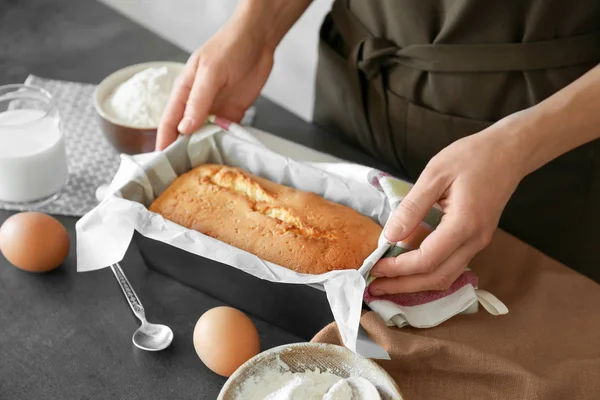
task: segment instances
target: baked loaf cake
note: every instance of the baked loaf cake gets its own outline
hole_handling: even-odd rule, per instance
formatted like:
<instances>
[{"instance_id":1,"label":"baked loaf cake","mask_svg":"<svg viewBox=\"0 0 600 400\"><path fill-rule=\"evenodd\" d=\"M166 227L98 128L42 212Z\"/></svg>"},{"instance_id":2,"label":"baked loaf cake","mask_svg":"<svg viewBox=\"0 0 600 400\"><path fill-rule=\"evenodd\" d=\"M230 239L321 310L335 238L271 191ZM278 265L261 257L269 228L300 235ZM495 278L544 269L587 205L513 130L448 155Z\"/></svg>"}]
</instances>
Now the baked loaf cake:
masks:
<instances>
[{"instance_id":1,"label":"baked loaf cake","mask_svg":"<svg viewBox=\"0 0 600 400\"><path fill-rule=\"evenodd\" d=\"M178 177L152 204L149 209L182 226L199 231L207 235L256 255L265 260L302 273L319 274L342 269L358 269L366 258L376 249L381 227L369 218L348 207L331 202L313 193L305 192L275 183L238 168L221 165L204 164Z\"/></svg>"}]
</instances>

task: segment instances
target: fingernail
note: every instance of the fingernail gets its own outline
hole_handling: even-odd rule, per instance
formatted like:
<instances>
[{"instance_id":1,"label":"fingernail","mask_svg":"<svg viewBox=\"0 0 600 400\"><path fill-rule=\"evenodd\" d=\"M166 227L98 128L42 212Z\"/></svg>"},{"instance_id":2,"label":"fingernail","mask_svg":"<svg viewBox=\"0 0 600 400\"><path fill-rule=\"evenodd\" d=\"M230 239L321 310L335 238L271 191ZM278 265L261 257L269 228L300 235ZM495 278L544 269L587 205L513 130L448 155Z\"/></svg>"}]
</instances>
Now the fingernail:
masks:
<instances>
[{"instance_id":1,"label":"fingernail","mask_svg":"<svg viewBox=\"0 0 600 400\"><path fill-rule=\"evenodd\" d=\"M393 226L393 227L389 224L385 226L384 231L384 237L389 240L392 240L393 238L401 236L404 229L402 226Z\"/></svg>"},{"instance_id":2,"label":"fingernail","mask_svg":"<svg viewBox=\"0 0 600 400\"><path fill-rule=\"evenodd\" d=\"M369 286L369 293L373 296L379 296L384 294L384 292L380 289L374 288L370 288Z\"/></svg>"},{"instance_id":3,"label":"fingernail","mask_svg":"<svg viewBox=\"0 0 600 400\"><path fill-rule=\"evenodd\" d=\"M382 273L375 271L373 271L369 274L372 276L378 278L380 278L384 276Z\"/></svg>"},{"instance_id":4,"label":"fingernail","mask_svg":"<svg viewBox=\"0 0 600 400\"><path fill-rule=\"evenodd\" d=\"M182 133L188 133L188 131L192 125L193 123L193 119L189 117L184 117L178 126L178 130Z\"/></svg>"}]
</instances>

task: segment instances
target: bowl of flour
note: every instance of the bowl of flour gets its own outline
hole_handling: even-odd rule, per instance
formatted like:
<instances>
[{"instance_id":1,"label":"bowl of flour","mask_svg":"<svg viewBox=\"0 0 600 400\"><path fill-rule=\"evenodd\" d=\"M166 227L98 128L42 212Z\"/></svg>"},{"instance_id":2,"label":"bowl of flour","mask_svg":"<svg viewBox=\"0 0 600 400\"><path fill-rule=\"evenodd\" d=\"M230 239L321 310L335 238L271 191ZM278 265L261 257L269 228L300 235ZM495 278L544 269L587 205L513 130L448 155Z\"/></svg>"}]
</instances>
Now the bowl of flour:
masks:
<instances>
[{"instance_id":1,"label":"bowl of flour","mask_svg":"<svg viewBox=\"0 0 600 400\"><path fill-rule=\"evenodd\" d=\"M397 385L389 375L374 362L356 354L341 346L319 343L297 343L278 347L262 352L245 363L230 377L221 390L217 400L384 400L403 400L402 396Z\"/></svg>"},{"instance_id":2,"label":"bowl of flour","mask_svg":"<svg viewBox=\"0 0 600 400\"><path fill-rule=\"evenodd\" d=\"M94 105L100 120L102 130L107 140L121 153L134 154L153 151L156 139L156 132L176 79L184 69L185 64L174 62L148 62L127 67L113 73L104 79L97 87L94 94Z\"/></svg>"}]
</instances>

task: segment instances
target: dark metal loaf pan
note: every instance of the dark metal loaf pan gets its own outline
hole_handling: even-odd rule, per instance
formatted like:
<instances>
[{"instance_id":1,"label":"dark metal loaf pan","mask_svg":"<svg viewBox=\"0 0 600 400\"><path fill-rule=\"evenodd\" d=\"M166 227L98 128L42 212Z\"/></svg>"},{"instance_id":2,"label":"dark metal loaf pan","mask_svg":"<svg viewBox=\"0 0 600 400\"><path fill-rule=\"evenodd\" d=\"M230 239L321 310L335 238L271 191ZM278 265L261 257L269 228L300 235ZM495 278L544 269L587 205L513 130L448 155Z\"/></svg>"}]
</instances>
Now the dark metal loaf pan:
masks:
<instances>
[{"instance_id":1,"label":"dark metal loaf pan","mask_svg":"<svg viewBox=\"0 0 600 400\"><path fill-rule=\"evenodd\" d=\"M232 306L279 327L304 339L309 340L325 326L334 320L325 292L307 285L275 283L257 278L235 268L185 251L172 246L143 236L136 231L133 237L147 266L182 283L216 298Z\"/></svg>"}]
</instances>

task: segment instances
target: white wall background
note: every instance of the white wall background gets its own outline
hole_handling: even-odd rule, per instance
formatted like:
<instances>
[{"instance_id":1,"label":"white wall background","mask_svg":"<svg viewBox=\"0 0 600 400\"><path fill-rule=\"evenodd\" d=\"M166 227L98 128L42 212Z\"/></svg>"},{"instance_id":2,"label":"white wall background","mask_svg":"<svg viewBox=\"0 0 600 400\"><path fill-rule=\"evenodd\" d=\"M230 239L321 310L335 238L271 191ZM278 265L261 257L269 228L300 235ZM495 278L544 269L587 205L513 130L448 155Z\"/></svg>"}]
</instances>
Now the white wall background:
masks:
<instances>
[{"instance_id":1,"label":"white wall background","mask_svg":"<svg viewBox=\"0 0 600 400\"><path fill-rule=\"evenodd\" d=\"M317 60L318 31L324 16L331 7L333 0L319 0L314 2L282 41L276 52L274 68L262 94L308 121L312 119L314 83ZM130 18L190 52L194 50L212 36L231 15L239 0L101 0Z\"/></svg>"}]
</instances>

